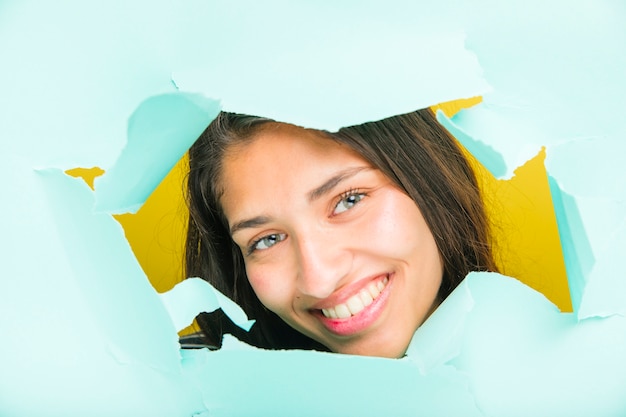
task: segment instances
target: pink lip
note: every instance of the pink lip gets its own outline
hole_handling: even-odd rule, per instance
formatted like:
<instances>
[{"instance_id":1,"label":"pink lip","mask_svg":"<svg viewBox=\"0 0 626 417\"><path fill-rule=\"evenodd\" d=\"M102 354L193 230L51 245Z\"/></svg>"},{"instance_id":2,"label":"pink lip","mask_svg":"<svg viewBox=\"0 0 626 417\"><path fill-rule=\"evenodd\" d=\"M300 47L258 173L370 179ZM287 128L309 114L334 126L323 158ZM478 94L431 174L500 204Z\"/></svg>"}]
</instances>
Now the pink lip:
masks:
<instances>
[{"instance_id":1,"label":"pink lip","mask_svg":"<svg viewBox=\"0 0 626 417\"><path fill-rule=\"evenodd\" d=\"M320 310L314 310L314 313L323 325L331 332L340 336L349 336L355 334L364 330L371 326L378 318L381 314L385 307L390 294L390 289L392 285L392 277L389 275L389 281L383 291L372 303L359 313L351 317L343 319L334 319L325 317Z\"/></svg>"}]
</instances>

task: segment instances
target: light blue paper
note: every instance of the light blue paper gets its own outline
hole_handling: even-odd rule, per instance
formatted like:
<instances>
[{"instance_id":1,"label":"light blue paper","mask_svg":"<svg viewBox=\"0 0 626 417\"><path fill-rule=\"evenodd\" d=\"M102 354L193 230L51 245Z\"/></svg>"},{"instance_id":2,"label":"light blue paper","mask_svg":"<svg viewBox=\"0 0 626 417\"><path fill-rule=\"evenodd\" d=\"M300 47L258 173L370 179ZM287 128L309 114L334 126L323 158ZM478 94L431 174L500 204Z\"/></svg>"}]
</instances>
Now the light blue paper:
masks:
<instances>
[{"instance_id":1,"label":"light blue paper","mask_svg":"<svg viewBox=\"0 0 626 417\"><path fill-rule=\"evenodd\" d=\"M573 140L600 138L623 140L625 129L624 125L615 121L625 109L626 84L623 80L626 55L620 52L626 50L626 33L623 29L626 10L624 2L611 0L604 1L582 0L574 4L563 0L553 1L548 5L538 0L502 3L496 0L482 0L465 2L445 2L453 19L464 28L467 35L466 47L476 54L483 69L485 78L494 89L483 95L483 104L462 112L455 119L455 123L471 136L494 148L503 155L508 169L506 177L510 177L516 167L537 154L543 145L547 148L547 166L552 156L551 147ZM593 164L584 170L595 170Z\"/></svg>"},{"instance_id":2,"label":"light blue paper","mask_svg":"<svg viewBox=\"0 0 626 417\"><path fill-rule=\"evenodd\" d=\"M550 191L555 212L563 256L567 274L569 291L574 311L579 311L580 306L589 275L593 267L595 260L590 243L585 230L576 201L572 196L564 192L553 178L548 177Z\"/></svg>"},{"instance_id":3,"label":"light blue paper","mask_svg":"<svg viewBox=\"0 0 626 417\"><path fill-rule=\"evenodd\" d=\"M185 59L177 47L188 34L184 25L166 30L172 21L172 10L177 2L164 0L158 3L113 1L105 3L83 2L79 0L64 0L50 3L33 0L3 2L0 25L0 48L3 64L0 68L0 79L4 80L0 105L0 142L14 152L25 157L31 165L40 168L56 167L61 169L98 166L106 170L112 166L126 142L127 119L140 103L148 97L174 91L170 81L172 65Z\"/></svg>"},{"instance_id":4,"label":"light blue paper","mask_svg":"<svg viewBox=\"0 0 626 417\"><path fill-rule=\"evenodd\" d=\"M626 281L623 269L623 257L626 252L626 222L623 221L611 236L607 236L607 248L599 254L594 265L589 277L578 313L581 319L596 317L607 317L618 314L626 318L626 304L623 299L626 292Z\"/></svg>"},{"instance_id":5,"label":"light blue paper","mask_svg":"<svg viewBox=\"0 0 626 417\"><path fill-rule=\"evenodd\" d=\"M201 312L210 312L220 309L236 324L244 330L249 330L255 321L248 319L244 311L235 303L213 287L207 282L199 278L189 278L177 284L173 289L161 294L160 293L161 300L167 309L177 331L181 331L186 327L191 325L196 316Z\"/></svg>"},{"instance_id":6,"label":"light blue paper","mask_svg":"<svg viewBox=\"0 0 626 417\"><path fill-rule=\"evenodd\" d=\"M221 351L210 352L203 350L182 353L185 373L201 389L208 408L214 416L248 416L252 415L293 416L347 415L378 416L391 413L395 416L417 416L428 410L429 416L483 416L468 389L466 378L451 367L441 366L424 376L415 364L407 359L400 360L302 351L267 351L238 347L240 343L228 337Z\"/></svg>"},{"instance_id":7,"label":"light blue paper","mask_svg":"<svg viewBox=\"0 0 626 417\"><path fill-rule=\"evenodd\" d=\"M67 258L74 281L80 290L91 313L92 325L99 329L103 337L123 362L139 361L155 368L160 368L165 371L178 368L172 353L176 351L176 338L167 334L173 330L168 315L154 290L150 285L132 253L121 226L110 216L93 212L93 193L81 179L73 178L57 170L39 171L48 201L47 206L54 217L51 222L56 231L62 251L72 255Z\"/></svg>"},{"instance_id":8,"label":"light blue paper","mask_svg":"<svg viewBox=\"0 0 626 417\"><path fill-rule=\"evenodd\" d=\"M626 316L613 316L607 319L578 321L575 313L562 313L543 296L513 279L486 273L472 273L441 307L443 311L470 293L475 307L468 313L459 348L460 354L450 362L460 372L468 376L470 390L476 401L477 406L485 415L512 416L546 415L557 416L576 416L595 415L612 416L623 415L626 411L626 403L623 394L626 383L626 361L623 356L626 343ZM420 329L415 337L420 338Z\"/></svg>"},{"instance_id":9,"label":"light blue paper","mask_svg":"<svg viewBox=\"0 0 626 417\"><path fill-rule=\"evenodd\" d=\"M623 297L626 292L626 275L621 264L622 254L626 253L626 241L624 227L626 223L626 169L622 161L626 150L626 145L622 139L610 139L601 136L596 138L576 139L554 147L547 161L547 170L558 179L551 178L551 189L561 196L555 205L564 251L574 303L580 319L595 317L605 317L615 314L626 315L626 304ZM582 164L572 164L576 159Z\"/></svg>"},{"instance_id":10,"label":"light blue paper","mask_svg":"<svg viewBox=\"0 0 626 417\"><path fill-rule=\"evenodd\" d=\"M470 153L478 159L493 176L497 178L506 175L506 165L501 154L496 151L491 147L473 138L463 131L459 126L454 123L454 118L448 118L441 110L437 110L437 119Z\"/></svg>"},{"instance_id":11,"label":"light blue paper","mask_svg":"<svg viewBox=\"0 0 626 417\"><path fill-rule=\"evenodd\" d=\"M267 42L265 47L254 53L247 51L228 66L210 64L207 68L175 71L172 78L180 89L220 97L224 110L263 116L307 127L313 127L334 131L343 126L358 124L412 111L442 102L480 95L488 91L474 56L465 49L462 33L423 33L418 27L368 32L369 26L377 26L374 22L360 20L358 16L347 16L344 7L332 14L321 15L320 10L310 9L312 14L304 25L309 26L318 18L323 20L323 26L312 29L306 41L288 46ZM346 31L343 21L353 18L353 24L363 26L359 31ZM281 17L277 23L275 16L269 15L267 24L283 25L285 17ZM417 79L442 79L442 83L415 83ZM261 42L266 35L262 32L254 34L255 42ZM251 36L251 28L243 28L240 37ZM379 74L385 74L382 81Z\"/></svg>"},{"instance_id":12,"label":"light blue paper","mask_svg":"<svg viewBox=\"0 0 626 417\"><path fill-rule=\"evenodd\" d=\"M219 103L202 96L182 93L170 93L146 99L130 117L128 131L128 143L114 166L103 175L95 179L96 199L96 209L117 214L137 211L162 180L220 111Z\"/></svg>"},{"instance_id":13,"label":"light blue paper","mask_svg":"<svg viewBox=\"0 0 626 417\"><path fill-rule=\"evenodd\" d=\"M110 215L93 213L93 194L83 181L69 176L56 169L35 171L24 159L2 154L0 166L4 192L13 197L13 204L5 204L0 217L0 228L3 232L0 271L0 331L2 335L0 339L0 415L15 416L91 415L96 416L127 415L188 416L204 406L182 374L176 332L162 303L133 256L120 225Z\"/></svg>"}]
</instances>

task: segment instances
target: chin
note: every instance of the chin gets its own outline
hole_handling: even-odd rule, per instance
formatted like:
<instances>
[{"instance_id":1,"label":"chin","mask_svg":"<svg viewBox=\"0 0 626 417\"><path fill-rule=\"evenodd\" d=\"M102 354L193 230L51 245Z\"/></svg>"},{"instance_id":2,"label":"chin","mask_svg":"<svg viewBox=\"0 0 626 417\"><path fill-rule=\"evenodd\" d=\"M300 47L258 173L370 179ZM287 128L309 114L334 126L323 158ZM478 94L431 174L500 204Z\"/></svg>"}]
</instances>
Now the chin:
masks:
<instances>
[{"instance_id":1,"label":"chin","mask_svg":"<svg viewBox=\"0 0 626 417\"><path fill-rule=\"evenodd\" d=\"M368 356L388 358L394 359L403 357L408 347L408 342L404 343L391 343L381 344L380 342L364 343L365 342L356 342L354 343L338 346L334 350L331 346L332 351L337 353L364 356Z\"/></svg>"}]
</instances>

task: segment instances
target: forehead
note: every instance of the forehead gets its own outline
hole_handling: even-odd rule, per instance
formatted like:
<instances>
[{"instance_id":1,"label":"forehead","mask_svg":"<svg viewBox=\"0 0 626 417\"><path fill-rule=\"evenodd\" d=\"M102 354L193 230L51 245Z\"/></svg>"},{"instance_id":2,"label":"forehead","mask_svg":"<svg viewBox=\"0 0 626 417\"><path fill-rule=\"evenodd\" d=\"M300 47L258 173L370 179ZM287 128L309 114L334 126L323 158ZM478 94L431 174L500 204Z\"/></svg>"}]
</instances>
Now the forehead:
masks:
<instances>
[{"instance_id":1,"label":"forehead","mask_svg":"<svg viewBox=\"0 0 626 417\"><path fill-rule=\"evenodd\" d=\"M285 197L299 190L316 186L327 177L340 170L352 167L370 165L357 153L347 146L332 139L321 132L278 123L273 123L262 128L248 140L231 146L224 155L220 184L223 191L221 202L227 217L231 207L264 198Z\"/></svg>"},{"instance_id":2,"label":"forehead","mask_svg":"<svg viewBox=\"0 0 626 417\"><path fill-rule=\"evenodd\" d=\"M307 161L332 164L342 163L365 162L363 158L355 151L322 132L286 124L273 122L263 126L247 140L235 143L226 150L223 160L223 177L226 181L233 176L227 175L246 172L248 167L255 165L254 169L258 171L258 169L275 171L278 167L291 168L295 171L302 171L306 166L299 165L300 162Z\"/></svg>"},{"instance_id":3,"label":"forehead","mask_svg":"<svg viewBox=\"0 0 626 417\"><path fill-rule=\"evenodd\" d=\"M307 129L290 124L275 122L271 122L262 125L249 137L245 140L235 142L227 148L224 156L224 160L230 160L242 157L242 155L249 155L260 156L270 154L270 150L276 147L296 149L312 154L316 154L320 151L330 147L333 148L330 153L345 151L345 152L354 153L350 148L338 142L331 136L321 131L311 129Z\"/></svg>"}]
</instances>

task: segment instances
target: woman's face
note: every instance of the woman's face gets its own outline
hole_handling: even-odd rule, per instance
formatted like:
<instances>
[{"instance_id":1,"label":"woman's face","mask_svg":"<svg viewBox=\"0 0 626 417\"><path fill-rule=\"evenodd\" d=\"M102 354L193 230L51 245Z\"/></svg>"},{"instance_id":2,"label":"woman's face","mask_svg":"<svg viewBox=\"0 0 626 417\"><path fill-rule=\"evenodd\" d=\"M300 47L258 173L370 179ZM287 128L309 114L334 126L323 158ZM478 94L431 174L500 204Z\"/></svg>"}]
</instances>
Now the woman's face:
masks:
<instances>
[{"instance_id":1,"label":"woman's face","mask_svg":"<svg viewBox=\"0 0 626 417\"><path fill-rule=\"evenodd\" d=\"M265 127L249 142L231 147L226 154L222 174L223 195L221 201L234 240L243 253L248 279L261 302L294 328L323 344L334 352L387 357L398 357L403 355L414 333L434 307L443 272L442 262L433 237L416 204L389 179L352 150L313 131L276 123Z\"/></svg>"}]
</instances>

